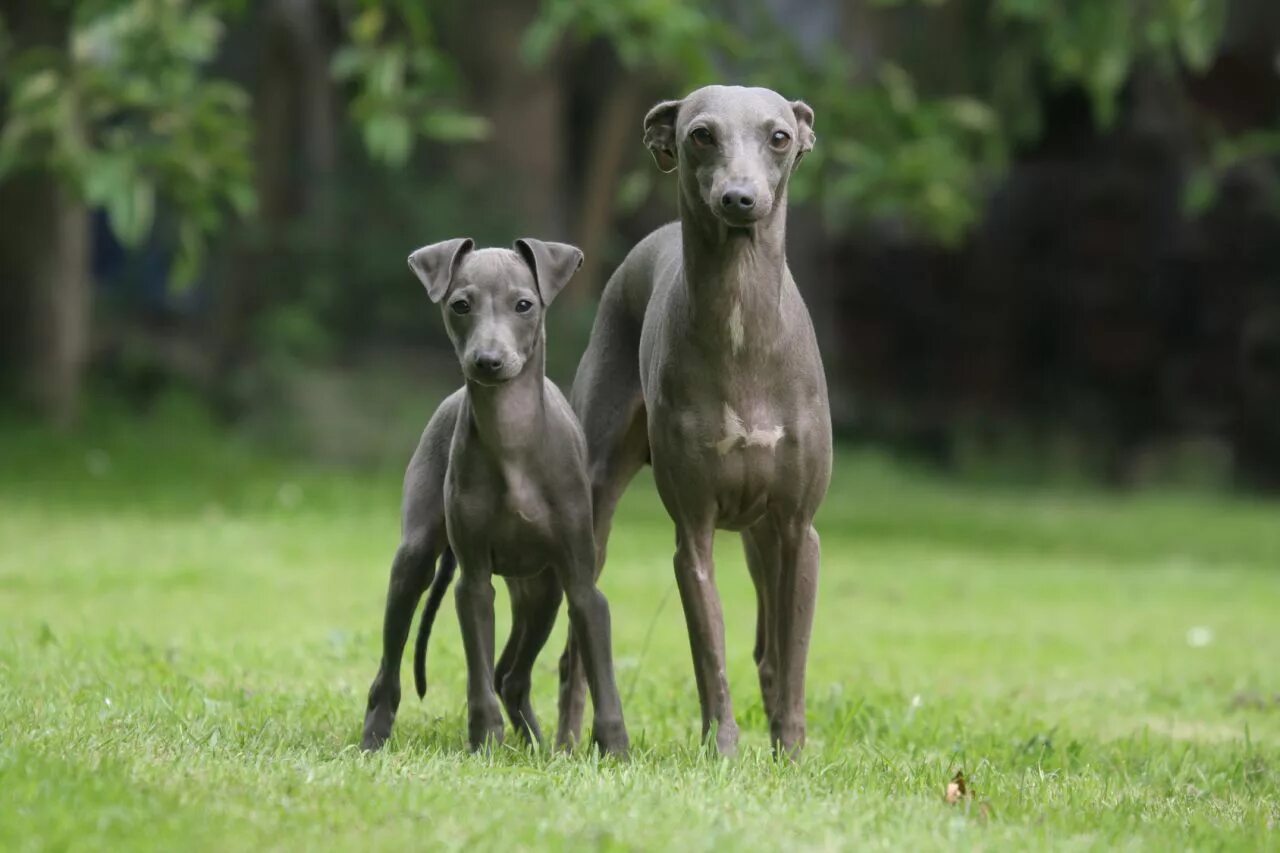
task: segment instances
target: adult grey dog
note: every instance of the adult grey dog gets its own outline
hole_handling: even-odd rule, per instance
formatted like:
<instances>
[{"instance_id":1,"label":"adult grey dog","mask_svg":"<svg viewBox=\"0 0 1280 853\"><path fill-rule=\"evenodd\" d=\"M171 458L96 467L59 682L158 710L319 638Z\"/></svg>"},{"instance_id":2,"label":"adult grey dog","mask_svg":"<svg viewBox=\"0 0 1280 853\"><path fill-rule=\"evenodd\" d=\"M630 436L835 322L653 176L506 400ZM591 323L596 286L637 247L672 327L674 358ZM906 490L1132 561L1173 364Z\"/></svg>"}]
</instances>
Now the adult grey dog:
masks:
<instances>
[{"instance_id":1,"label":"adult grey dog","mask_svg":"<svg viewBox=\"0 0 1280 853\"><path fill-rule=\"evenodd\" d=\"M818 579L819 543L811 522L829 484L833 451L827 388L813 327L785 260L786 197L790 173L815 140L811 107L767 89L711 86L654 107L644 120L644 141L663 172L678 170L679 220L652 233L633 249L606 285L590 339L573 384L571 399L586 434L599 569L617 502L634 474L649 461L663 502L676 527L675 572L689 632L705 739L713 729L718 750L734 753L738 737L726 675L722 612L714 580L712 542L716 528L740 531L758 600L755 658L775 751L794 755L805 738L805 672ZM583 695L579 650L573 637L561 661L560 744L574 741L581 726Z\"/></svg>"},{"instance_id":2,"label":"adult grey dog","mask_svg":"<svg viewBox=\"0 0 1280 853\"><path fill-rule=\"evenodd\" d=\"M444 552L421 624L415 672L420 696L426 688L422 661L434 614L457 563L462 571L455 597L467 663L468 735L473 749L504 736L499 696L515 728L530 742L542 738L529 698L531 669L554 624L563 593L567 595L575 648L582 647L595 711L594 738L603 751L622 755L629 747L613 670L608 605L595 584L594 548L584 438L566 398L545 376L545 309L580 266L583 253L570 245L518 239L515 250L475 249L470 239L454 239L418 249L408 260L433 302L443 302L446 327L462 366L466 385L447 398L429 421L407 471L404 485L402 542L393 563L386 605L381 665L369 692L362 742L364 750L379 749L389 736L400 701L400 664L413 613L434 572L436 558ZM511 596L512 631L495 671L492 574L505 577Z\"/></svg>"}]
</instances>

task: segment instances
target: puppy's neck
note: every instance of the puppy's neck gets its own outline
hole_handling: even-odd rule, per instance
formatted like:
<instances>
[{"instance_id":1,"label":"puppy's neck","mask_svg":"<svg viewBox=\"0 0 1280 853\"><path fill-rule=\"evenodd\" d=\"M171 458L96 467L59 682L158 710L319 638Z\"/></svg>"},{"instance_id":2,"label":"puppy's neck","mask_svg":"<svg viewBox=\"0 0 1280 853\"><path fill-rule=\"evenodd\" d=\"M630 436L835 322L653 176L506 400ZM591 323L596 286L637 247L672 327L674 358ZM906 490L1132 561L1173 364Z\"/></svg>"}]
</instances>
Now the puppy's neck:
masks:
<instances>
[{"instance_id":1,"label":"puppy's neck","mask_svg":"<svg viewBox=\"0 0 1280 853\"><path fill-rule=\"evenodd\" d=\"M540 446L545 434L543 427L546 416L545 385L545 333L543 333L520 374L506 382L496 385L484 385L468 379L466 385L472 428L484 446L499 456L513 450Z\"/></svg>"}]
</instances>

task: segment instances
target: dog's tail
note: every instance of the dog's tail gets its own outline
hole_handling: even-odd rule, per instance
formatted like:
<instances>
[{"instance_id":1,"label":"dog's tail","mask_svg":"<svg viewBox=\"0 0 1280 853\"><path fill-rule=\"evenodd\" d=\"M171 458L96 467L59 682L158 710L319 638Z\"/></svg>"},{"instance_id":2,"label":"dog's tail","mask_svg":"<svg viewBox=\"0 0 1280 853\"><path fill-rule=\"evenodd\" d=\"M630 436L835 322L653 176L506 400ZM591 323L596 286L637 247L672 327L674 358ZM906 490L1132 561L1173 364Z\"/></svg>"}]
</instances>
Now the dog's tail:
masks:
<instances>
[{"instance_id":1,"label":"dog's tail","mask_svg":"<svg viewBox=\"0 0 1280 853\"><path fill-rule=\"evenodd\" d=\"M420 699L425 696L426 686L425 657L431 630L442 601L455 573L457 565L455 556L451 548L446 548L441 558L439 569L428 590L416 640L414 659L414 674L416 689Z\"/></svg>"}]
</instances>

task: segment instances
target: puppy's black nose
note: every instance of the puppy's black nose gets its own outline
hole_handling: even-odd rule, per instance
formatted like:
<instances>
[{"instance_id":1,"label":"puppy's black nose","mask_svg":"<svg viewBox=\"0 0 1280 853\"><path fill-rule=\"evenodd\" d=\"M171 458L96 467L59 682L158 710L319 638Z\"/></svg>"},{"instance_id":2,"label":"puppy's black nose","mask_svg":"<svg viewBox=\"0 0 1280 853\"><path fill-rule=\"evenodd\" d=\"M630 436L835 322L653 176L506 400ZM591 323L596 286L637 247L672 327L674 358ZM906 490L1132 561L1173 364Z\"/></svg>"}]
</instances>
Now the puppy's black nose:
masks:
<instances>
[{"instance_id":1,"label":"puppy's black nose","mask_svg":"<svg viewBox=\"0 0 1280 853\"><path fill-rule=\"evenodd\" d=\"M503 364L503 360L498 354L490 352L480 352L475 355L473 361L477 368L488 373L495 373L499 371Z\"/></svg>"},{"instance_id":2,"label":"puppy's black nose","mask_svg":"<svg viewBox=\"0 0 1280 853\"><path fill-rule=\"evenodd\" d=\"M723 207L727 210L736 210L743 211L750 210L754 205L754 198L749 191L740 188L726 191L722 197L721 202Z\"/></svg>"}]
</instances>

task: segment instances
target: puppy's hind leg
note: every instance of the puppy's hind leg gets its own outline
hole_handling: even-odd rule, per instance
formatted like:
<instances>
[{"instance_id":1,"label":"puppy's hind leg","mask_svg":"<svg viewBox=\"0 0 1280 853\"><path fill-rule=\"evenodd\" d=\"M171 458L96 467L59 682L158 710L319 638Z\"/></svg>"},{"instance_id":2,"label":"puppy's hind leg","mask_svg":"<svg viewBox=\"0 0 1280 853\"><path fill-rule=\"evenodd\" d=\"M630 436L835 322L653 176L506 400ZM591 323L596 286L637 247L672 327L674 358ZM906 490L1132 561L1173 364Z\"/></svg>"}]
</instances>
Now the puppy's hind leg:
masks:
<instances>
[{"instance_id":1,"label":"puppy's hind leg","mask_svg":"<svg viewBox=\"0 0 1280 853\"><path fill-rule=\"evenodd\" d=\"M543 744L542 734L530 701L532 669L538 655L544 647L554 625L562 599L562 592L552 572L547 571L535 577L508 580L512 611L512 631L495 671L495 686L514 728L530 743Z\"/></svg>"},{"instance_id":2,"label":"puppy's hind leg","mask_svg":"<svg viewBox=\"0 0 1280 853\"><path fill-rule=\"evenodd\" d=\"M405 644L417 604L432 578L436 560L447 545L443 507L443 487L449 443L456 419L459 397L455 395L442 403L426 427L405 475L402 514L402 540L392 564L384 617L382 656L378 672L369 691L361 745L364 751L378 750L389 737L401 698L400 670Z\"/></svg>"},{"instance_id":3,"label":"puppy's hind leg","mask_svg":"<svg viewBox=\"0 0 1280 853\"><path fill-rule=\"evenodd\" d=\"M404 541L398 549L392 566L383 625L383 652L378 672L369 690L361 747L364 751L374 751L380 748L389 737L401 699L400 669L404 648L417 604L432 577L435 562L440 549L436 541L429 536L414 536Z\"/></svg>"}]
</instances>

